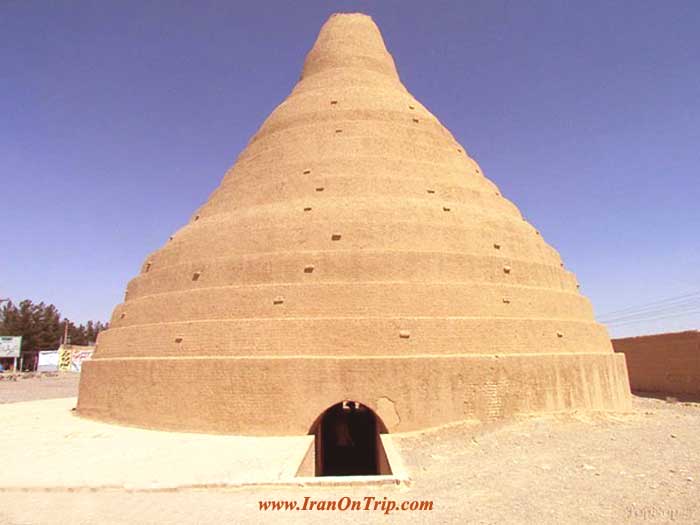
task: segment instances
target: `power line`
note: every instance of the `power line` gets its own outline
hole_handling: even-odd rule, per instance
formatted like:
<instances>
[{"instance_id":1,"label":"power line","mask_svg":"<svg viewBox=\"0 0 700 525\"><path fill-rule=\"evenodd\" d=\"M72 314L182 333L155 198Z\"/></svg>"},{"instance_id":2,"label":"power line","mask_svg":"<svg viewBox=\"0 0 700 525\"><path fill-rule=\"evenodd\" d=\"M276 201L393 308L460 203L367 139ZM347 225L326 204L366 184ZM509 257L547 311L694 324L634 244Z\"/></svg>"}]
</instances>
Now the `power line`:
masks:
<instances>
[{"instance_id":1,"label":"power line","mask_svg":"<svg viewBox=\"0 0 700 525\"><path fill-rule=\"evenodd\" d=\"M603 317L600 318L602 322L614 322L636 317L668 313L681 312L689 308L700 307L700 297L687 299L682 301L653 308L642 309L622 315Z\"/></svg>"},{"instance_id":2,"label":"power line","mask_svg":"<svg viewBox=\"0 0 700 525\"><path fill-rule=\"evenodd\" d=\"M604 324L612 326L618 326L642 322L649 322L658 320L685 316L697 313L700 313L700 304L696 308L679 312L672 313L664 315L653 315L649 317L645 317L619 320L619 321L606 322L600 321Z\"/></svg>"},{"instance_id":3,"label":"power line","mask_svg":"<svg viewBox=\"0 0 700 525\"><path fill-rule=\"evenodd\" d=\"M691 298L700 297L700 290L680 295L647 303L640 305L632 306L612 311L607 312L601 315L600 318L608 318L622 314L633 313L644 310L651 309L658 306L667 306L667 303L673 303L681 301L681 302Z\"/></svg>"}]
</instances>

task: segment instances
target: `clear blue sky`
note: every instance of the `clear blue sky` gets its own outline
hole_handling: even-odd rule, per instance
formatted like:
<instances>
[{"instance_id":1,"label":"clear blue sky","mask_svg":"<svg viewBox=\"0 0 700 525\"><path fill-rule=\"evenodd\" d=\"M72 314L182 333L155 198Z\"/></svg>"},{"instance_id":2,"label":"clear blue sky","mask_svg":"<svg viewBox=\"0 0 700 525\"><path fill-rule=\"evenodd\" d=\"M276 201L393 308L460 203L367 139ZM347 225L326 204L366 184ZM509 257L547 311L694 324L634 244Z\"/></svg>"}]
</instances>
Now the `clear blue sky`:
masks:
<instances>
[{"instance_id":1,"label":"clear blue sky","mask_svg":"<svg viewBox=\"0 0 700 525\"><path fill-rule=\"evenodd\" d=\"M52 302L71 320L107 319L148 252L158 248L205 201L267 114L288 95L322 23L334 11L366 11L378 23L406 86L447 126L503 192L561 253L567 266L577 274L598 315L700 290L700 1L530 1L377 2L87 1L0 0L0 297ZM700 299L695 297L649 316L663 319L619 325L610 331L616 336L700 327Z\"/></svg>"}]
</instances>

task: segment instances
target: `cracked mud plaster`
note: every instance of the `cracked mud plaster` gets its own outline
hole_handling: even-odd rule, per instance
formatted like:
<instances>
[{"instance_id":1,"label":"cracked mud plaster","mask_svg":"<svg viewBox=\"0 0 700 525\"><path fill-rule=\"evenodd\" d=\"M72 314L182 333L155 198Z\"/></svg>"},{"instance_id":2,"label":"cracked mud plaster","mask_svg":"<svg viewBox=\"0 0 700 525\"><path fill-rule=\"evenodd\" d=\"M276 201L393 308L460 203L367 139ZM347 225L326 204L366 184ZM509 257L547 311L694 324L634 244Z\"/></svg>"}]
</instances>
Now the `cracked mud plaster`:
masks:
<instances>
[{"instance_id":1,"label":"cracked mud plaster","mask_svg":"<svg viewBox=\"0 0 700 525\"><path fill-rule=\"evenodd\" d=\"M395 403L390 399L386 397L382 397L377 400L376 405L377 409L377 413L387 427L388 429L395 430L401 422L400 417L396 409Z\"/></svg>"}]
</instances>

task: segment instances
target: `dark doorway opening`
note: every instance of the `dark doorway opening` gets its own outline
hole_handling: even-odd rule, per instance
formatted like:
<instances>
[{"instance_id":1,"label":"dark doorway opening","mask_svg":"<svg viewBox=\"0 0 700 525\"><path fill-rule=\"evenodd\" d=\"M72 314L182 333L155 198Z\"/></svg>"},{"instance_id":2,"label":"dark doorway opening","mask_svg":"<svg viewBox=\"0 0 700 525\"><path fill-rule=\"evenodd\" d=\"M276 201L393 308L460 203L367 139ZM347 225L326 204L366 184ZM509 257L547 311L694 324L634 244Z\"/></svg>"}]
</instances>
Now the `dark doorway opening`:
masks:
<instances>
[{"instance_id":1,"label":"dark doorway opening","mask_svg":"<svg viewBox=\"0 0 700 525\"><path fill-rule=\"evenodd\" d=\"M354 401L344 401L327 409L316 421L309 432L315 435L315 476L353 476L391 474L391 472L381 440L380 433L386 433L386 428L379 417L369 407Z\"/></svg>"}]
</instances>

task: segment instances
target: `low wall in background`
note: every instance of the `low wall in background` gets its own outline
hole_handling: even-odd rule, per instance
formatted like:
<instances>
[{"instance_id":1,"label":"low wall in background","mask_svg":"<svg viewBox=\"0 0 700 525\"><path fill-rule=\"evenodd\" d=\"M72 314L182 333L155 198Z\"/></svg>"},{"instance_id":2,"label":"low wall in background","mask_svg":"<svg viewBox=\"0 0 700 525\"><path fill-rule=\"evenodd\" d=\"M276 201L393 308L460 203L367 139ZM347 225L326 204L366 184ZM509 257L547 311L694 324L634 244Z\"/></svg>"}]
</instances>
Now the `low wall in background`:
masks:
<instances>
[{"instance_id":1,"label":"low wall in background","mask_svg":"<svg viewBox=\"0 0 700 525\"><path fill-rule=\"evenodd\" d=\"M612 339L614 351L625 354L632 391L672 394L700 395L700 331L687 331L685 332L672 333L617 339Z\"/></svg>"}]
</instances>

